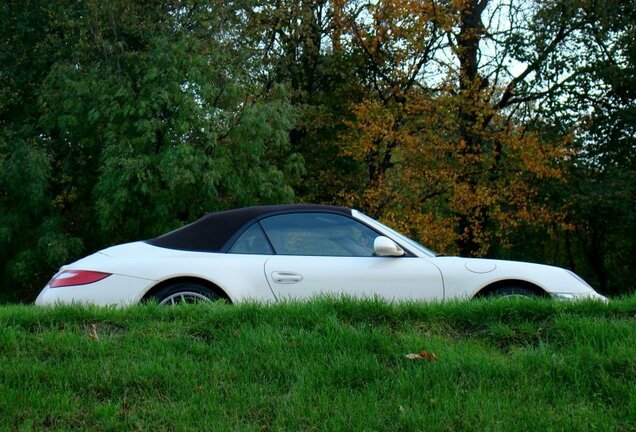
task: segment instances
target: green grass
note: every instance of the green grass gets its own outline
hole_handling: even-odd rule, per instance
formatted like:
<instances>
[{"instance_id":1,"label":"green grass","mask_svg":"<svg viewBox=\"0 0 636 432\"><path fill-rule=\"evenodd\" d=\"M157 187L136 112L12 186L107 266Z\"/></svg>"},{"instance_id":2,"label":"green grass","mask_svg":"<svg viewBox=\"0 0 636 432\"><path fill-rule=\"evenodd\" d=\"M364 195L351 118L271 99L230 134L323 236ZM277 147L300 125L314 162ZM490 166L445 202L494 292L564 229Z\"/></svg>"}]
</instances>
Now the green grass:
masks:
<instances>
[{"instance_id":1,"label":"green grass","mask_svg":"<svg viewBox=\"0 0 636 432\"><path fill-rule=\"evenodd\" d=\"M119 431L124 430L172 431L274 430L425 431L636 431L636 296L605 304L596 302L569 303L541 300L503 300L437 304L388 304L383 302L324 299L307 304L249 305L199 305L168 308L149 305L123 309L11 306L0 307L0 431L61 430ZM404 356L424 349L437 355L439 360L410 360ZM99 339L90 337L94 327Z\"/></svg>"}]
</instances>

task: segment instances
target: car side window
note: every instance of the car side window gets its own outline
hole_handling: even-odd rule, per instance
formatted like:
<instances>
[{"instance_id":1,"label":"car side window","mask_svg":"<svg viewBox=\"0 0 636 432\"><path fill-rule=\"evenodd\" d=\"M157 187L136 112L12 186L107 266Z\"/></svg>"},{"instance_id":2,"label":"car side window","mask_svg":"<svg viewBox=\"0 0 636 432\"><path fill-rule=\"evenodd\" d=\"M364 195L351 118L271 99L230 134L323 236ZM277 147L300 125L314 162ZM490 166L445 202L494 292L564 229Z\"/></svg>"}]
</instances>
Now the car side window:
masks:
<instances>
[{"instance_id":1,"label":"car side window","mask_svg":"<svg viewBox=\"0 0 636 432\"><path fill-rule=\"evenodd\" d=\"M295 213L268 217L261 220L261 224L274 249L276 254L287 255L328 256L371 257L374 253L373 243L378 234L366 226L346 216L328 213Z\"/></svg>"},{"instance_id":2,"label":"car side window","mask_svg":"<svg viewBox=\"0 0 636 432\"><path fill-rule=\"evenodd\" d=\"M272 255L273 251L258 222L251 225L235 242L229 251L229 253L244 254L255 254Z\"/></svg>"}]
</instances>

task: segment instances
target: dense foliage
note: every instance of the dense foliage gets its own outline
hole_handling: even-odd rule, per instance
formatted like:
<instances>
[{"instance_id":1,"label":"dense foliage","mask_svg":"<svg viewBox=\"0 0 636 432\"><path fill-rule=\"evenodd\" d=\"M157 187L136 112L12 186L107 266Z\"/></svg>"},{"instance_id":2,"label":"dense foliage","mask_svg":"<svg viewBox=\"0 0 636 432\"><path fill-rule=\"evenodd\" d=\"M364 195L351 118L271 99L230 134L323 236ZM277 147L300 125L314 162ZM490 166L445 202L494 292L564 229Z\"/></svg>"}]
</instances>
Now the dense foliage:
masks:
<instances>
[{"instance_id":1,"label":"dense foliage","mask_svg":"<svg viewBox=\"0 0 636 432\"><path fill-rule=\"evenodd\" d=\"M75 1L7 0L0 7L0 297L29 301L59 265L110 244L154 236L215 210L246 205L300 201L352 205L399 228L441 252L471 256L497 256L546 262L574 268L607 295L635 290L630 270L636 263L636 14L632 2L451 0L361 2L356 0L279 1L269 0L222 1L218 0Z\"/></svg>"},{"instance_id":2,"label":"dense foliage","mask_svg":"<svg viewBox=\"0 0 636 432\"><path fill-rule=\"evenodd\" d=\"M289 182L301 166L289 148L288 133L297 116L280 85L267 89L258 83L259 53L242 35L246 26L243 11L225 2L126 2L23 2L5 2L2 11L2 78L0 154L0 251L5 287L28 288L32 293L60 264L104 245L156 235L214 210L257 203L291 202L293 195Z\"/></svg>"}]
</instances>

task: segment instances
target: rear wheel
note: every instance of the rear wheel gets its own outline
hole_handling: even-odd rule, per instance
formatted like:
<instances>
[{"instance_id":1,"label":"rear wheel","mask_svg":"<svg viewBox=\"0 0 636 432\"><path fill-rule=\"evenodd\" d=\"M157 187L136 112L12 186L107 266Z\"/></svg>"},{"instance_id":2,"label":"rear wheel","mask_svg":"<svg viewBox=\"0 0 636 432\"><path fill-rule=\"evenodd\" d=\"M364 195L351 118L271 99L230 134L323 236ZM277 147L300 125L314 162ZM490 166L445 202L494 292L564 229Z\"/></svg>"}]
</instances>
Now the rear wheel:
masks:
<instances>
[{"instance_id":1,"label":"rear wheel","mask_svg":"<svg viewBox=\"0 0 636 432\"><path fill-rule=\"evenodd\" d=\"M220 298L214 291L200 284L189 282L182 282L166 286L155 293L149 298L155 300L161 305L170 305L188 303L197 303L215 301L219 300Z\"/></svg>"},{"instance_id":2,"label":"rear wheel","mask_svg":"<svg viewBox=\"0 0 636 432\"><path fill-rule=\"evenodd\" d=\"M496 289L487 294L487 297L526 297L524 298L538 297L537 293L529 289L521 287L515 286L509 286Z\"/></svg>"}]
</instances>

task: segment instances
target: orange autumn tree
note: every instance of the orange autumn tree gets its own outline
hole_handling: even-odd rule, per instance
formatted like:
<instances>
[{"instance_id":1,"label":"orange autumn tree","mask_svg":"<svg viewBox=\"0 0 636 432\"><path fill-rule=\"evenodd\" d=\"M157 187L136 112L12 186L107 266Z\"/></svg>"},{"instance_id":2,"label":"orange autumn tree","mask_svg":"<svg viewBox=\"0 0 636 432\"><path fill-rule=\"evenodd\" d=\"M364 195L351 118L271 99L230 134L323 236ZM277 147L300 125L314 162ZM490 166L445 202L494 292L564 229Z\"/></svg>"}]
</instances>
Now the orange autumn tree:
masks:
<instances>
[{"instance_id":1,"label":"orange autumn tree","mask_svg":"<svg viewBox=\"0 0 636 432\"><path fill-rule=\"evenodd\" d=\"M423 242L447 253L467 253L460 247L469 241L476 246L469 254L486 255L495 240L505 244L508 233L521 224L545 224L557 217L540 199L538 186L546 179L560 179L560 170L555 162L567 155L566 140L543 142L539 133L525 130L522 126L507 125L496 116L492 122L500 121L496 127L473 131L479 140L479 148L471 148L459 132L460 126L457 105L463 101L450 97L431 98L411 94L403 105L390 107L371 101L353 107L354 117L344 139L343 154L370 165L369 171L373 173L360 189L343 192L342 197L351 205L361 208L416 236ZM391 161L382 167L382 160Z\"/></svg>"},{"instance_id":2,"label":"orange autumn tree","mask_svg":"<svg viewBox=\"0 0 636 432\"><path fill-rule=\"evenodd\" d=\"M348 17L345 41L352 52L362 53L366 57L368 93L362 102L352 104L349 117L344 122L346 129L340 134L341 146L340 156L357 161L362 168L339 195L339 199L399 227L439 251L477 256L488 255L496 245L506 245L509 234L522 224L545 225L561 219L542 197L542 185L561 178L560 164L570 156L567 136L556 137L544 134L538 126L541 120L527 115L533 104L555 93L569 78L547 84L539 79L550 60L575 29L567 18L572 12L564 8L551 24L549 33L540 33L531 10L523 9L524 2L501 3L485 0L423 1L389 0L371 4L354 2L344 6Z\"/></svg>"}]
</instances>

